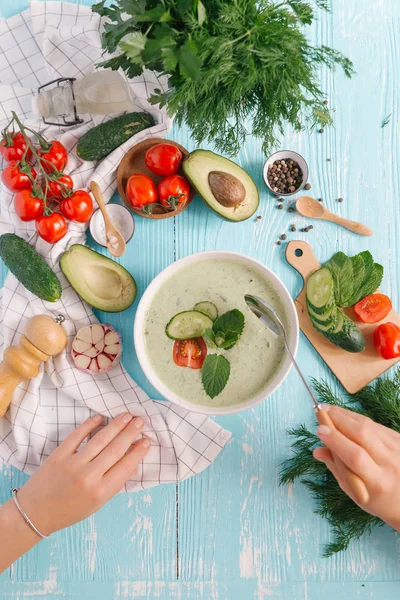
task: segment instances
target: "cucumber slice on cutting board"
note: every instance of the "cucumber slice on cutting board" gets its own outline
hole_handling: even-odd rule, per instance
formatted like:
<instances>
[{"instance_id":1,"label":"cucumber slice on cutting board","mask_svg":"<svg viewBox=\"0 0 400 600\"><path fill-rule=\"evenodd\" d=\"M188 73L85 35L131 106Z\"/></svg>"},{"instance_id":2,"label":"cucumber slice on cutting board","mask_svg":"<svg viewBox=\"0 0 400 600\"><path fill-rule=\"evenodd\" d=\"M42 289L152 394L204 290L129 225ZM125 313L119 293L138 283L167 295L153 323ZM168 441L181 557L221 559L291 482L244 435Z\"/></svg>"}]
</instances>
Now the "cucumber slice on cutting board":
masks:
<instances>
[{"instance_id":1,"label":"cucumber slice on cutting board","mask_svg":"<svg viewBox=\"0 0 400 600\"><path fill-rule=\"evenodd\" d=\"M332 319L337 308L335 304L330 305L325 312L321 313L316 313L307 301L307 307L310 317L318 322L324 323Z\"/></svg>"},{"instance_id":2,"label":"cucumber slice on cutting board","mask_svg":"<svg viewBox=\"0 0 400 600\"><path fill-rule=\"evenodd\" d=\"M327 312L335 303L333 287L333 280L332 275L329 269L324 267L314 272L308 279L306 293L307 302L310 308L317 314L322 314Z\"/></svg>"},{"instance_id":3,"label":"cucumber slice on cutting board","mask_svg":"<svg viewBox=\"0 0 400 600\"><path fill-rule=\"evenodd\" d=\"M186 311L176 314L168 323L165 330L168 337L175 340L184 340L199 337L201 337L206 329L211 329L213 326L213 320L204 313L197 310L190 311Z\"/></svg>"},{"instance_id":4,"label":"cucumber slice on cutting board","mask_svg":"<svg viewBox=\"0 0 400 600\"><path fill-rule=\"evenodd\" d=\"M207 301L201 301L203 302L199 302L194 306L194 310L201 312L208 316L208 317L214 321L217 319L218 315L218 310L214 303Z\"/></svg>"}]
</instances>

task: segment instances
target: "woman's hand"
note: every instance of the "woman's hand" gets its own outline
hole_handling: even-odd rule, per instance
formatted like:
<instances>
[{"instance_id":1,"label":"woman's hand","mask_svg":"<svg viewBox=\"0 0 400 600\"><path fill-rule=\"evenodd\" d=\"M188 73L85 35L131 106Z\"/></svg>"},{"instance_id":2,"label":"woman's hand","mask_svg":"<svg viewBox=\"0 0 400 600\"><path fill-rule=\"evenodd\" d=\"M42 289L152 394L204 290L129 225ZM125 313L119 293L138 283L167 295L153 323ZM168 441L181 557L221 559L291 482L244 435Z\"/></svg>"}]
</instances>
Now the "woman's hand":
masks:
<instances>
[{"instance_id":1,"label":"woman's hand","mask_svg":"<svg viewBox=\"0 0 400 600\"><path fill-rule=\"evenodd\" d=\"M68 436L18 492L18 499L23 509L40 532L47 535L81 521L96 511L122 489L124 484L135 472L140 462L149 450L150 441L147 437L135 442L143 428L143 420L127 413L118 416L94 436L78 451L79 447L86 437L103 422L103 416L97 415L88 419Z\"/></svg>"},{"instance_id":2,"label":"woman's hand","mask_svg":"<svg viewBox=\"0 0 400 600\"><path fill-rule=\"evenodd\" d=\"M368 418L348 410L330 405L324 405L337 429L333 431L323 425L318 427L317 432L319 437L326 447L316 448L313 454L316 459L323 461L336 478L341 488L355 501L347 484L342 468L335 463L332 452L338 456L346 465L364 481L370 496L369 501L360 507L365 511L380 518L396 529L400 530L400 434L375 422Z\"/></svg>"}]
</instances>

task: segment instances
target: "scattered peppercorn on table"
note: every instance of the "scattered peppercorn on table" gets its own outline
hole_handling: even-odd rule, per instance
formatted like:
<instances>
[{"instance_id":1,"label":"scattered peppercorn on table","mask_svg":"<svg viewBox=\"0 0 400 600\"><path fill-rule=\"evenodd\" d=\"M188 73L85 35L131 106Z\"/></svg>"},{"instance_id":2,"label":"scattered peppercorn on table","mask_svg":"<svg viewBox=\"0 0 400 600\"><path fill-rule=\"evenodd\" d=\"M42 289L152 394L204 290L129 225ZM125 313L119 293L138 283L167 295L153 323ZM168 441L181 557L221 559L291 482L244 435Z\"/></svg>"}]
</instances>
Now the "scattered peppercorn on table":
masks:
<instances>
[{"instance_id":1,"label":"scattered peppercorn on table","mask_svg":"<svg viewBox=\"0 0 400 600\"><path fill-rule=\"evenodd\" d=\"M284 430L302 422L311 427L314 417L305 391L293 369L283 386L265 402L249 412L216 419L234 434L231 441L211 468L181 484L159 487L137 494L121 494L96 515L70 529L55 534L17 562L15 566L0 577L1 599L33 598L94 598L101 600L129 598L155 600L268 600L327 600L363 598L398 599L400 589L399 536L386 526L353 544L347 552L330 559L320 558L329 533L327 523L313 513L314 503L304 486L278 487L278 466L289 454L289 439ZM286 242L295 239L309 240L322 263L340 249L350 256L368 248L385 269L385 292L389 293L395 307L400 309L399 208L400 167L397 144L400 66L396 46L399 36L399 1L332 0L332 14L322 14L310 34L314 43L332 45L353 60L357 75L348 81L339 69L334 77L322 68L320 84L334 113L335 127L294 134L288 129L277 150L290 148L304 155L309 167L309 193L341 216L366 223L374 228L374 236L367 240L327 222L310 222L292 211L291 204L302 192L279 201L269 194L261 173L265 160L260 141L249 138L235 160L251 174L260 191L260 206L251 219L236 224L223 221L197 197L185 212L170 220L136 219L136 230L120 263L133 274L138 285L138 297L134 305L122 314L96 313L123 334L124 364L135 380L153 397L158 397L141 372L133 349L132 326L138 300L151 279L171 262L193 252L216 249L243 252L263 262L283 280L295 298L301 287L300 279L284 259ZM302 335L297 358L303 372L337 386L336 380ZM11 488L22 485L26 476L12 468L0 465L0 503L9 498ZM6 18L27 8L26 0L0 0L0 11ZM191 151L196 149L187 129L174 126L169 137ZM377 185L376 172L383 172L384 185ZM94 245L95 249L107 255L106 249Z\"/></svg>"}]
</instances>

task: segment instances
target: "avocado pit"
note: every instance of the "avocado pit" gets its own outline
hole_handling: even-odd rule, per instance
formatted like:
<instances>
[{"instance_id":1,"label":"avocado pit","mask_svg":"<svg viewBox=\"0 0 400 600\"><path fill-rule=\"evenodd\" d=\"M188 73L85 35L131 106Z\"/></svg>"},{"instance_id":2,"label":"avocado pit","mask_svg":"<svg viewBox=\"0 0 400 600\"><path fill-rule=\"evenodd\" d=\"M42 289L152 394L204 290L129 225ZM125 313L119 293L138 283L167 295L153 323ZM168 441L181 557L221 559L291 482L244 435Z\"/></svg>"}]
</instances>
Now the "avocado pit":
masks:
<instances>
[{"instance_id":1,"label":"avocado pit","mask_svg":"<svg viewBox=\"0 0 400 600\"><path fill-rule=\"evenodd\" d=\"M208 182L212 192L217 201L223 206L227 208L233 208L238 206L245 200L246 194L246 190L241 181L231 174L220 171L210 171L208 175Z\"/></svg>"}]
</instances>

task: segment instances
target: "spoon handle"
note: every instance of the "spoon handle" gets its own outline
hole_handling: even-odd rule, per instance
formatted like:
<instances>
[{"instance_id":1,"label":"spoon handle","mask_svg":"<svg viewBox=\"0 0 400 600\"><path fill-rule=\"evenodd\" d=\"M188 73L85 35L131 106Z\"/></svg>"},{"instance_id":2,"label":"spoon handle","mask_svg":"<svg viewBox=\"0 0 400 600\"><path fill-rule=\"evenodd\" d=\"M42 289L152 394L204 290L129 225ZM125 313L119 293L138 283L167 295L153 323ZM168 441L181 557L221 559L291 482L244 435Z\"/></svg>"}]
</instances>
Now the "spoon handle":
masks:
<instances>
[{"instance_id":1,"label":"spoon handle","mask_svg":"<svg viewBox=\"0 0 400 600\"><path fill-rule=\"evenodd\" d=\"M357 234L367 236L372 236L374 231L365 225L358 222L347 219L334 214L327 210L324 214L323 218L329 221L334 222L352 231Z\"/></svg>"},{"instance_id":2,"label":"spoon handle","mask_svg":"<svg viewBox=\"0 0 400 600\"><path fill-rule=\"evenodd\" d=\"M348 468L336 454L332 453L335 465L337 466L341 474L345 479L357 503L362 505L367 503L370 496L364 481L355 473ZM319 424L328 426L332 430L336 430L336 428L328 413L322 409L315 409L316 415Z\"/></svg>"},{"instance_id":3,"label":"spoon handle","mask_svg":"<svg viewBox=\"0 0 400 600\"><path fill-rule=\"evenodd\" d=\"M338 455L332 453L335 464L340 470L343 476L346 480L351 490L354 497L359 504L364 504L368 502L369 498L369 493L363 480L346 466L337 456ZM302 373L289 347L289 346L284 329L282 330L285 346L291 360L307 390L314 404L314 409L319 424L328 426L331 430L335 430L336 428L328 413L322 408L315 398Z\"/></svg>"},{"instance_id":4,"label":"spoon handle","mask_svg":"<svg viewBox=\"0 0 400 600\"><path fill-rule=\"evenodd\" d=\"M101 190L98 184L93 180L90 185L92 193L96 201L103 216L106 228L106 229L114 227L114 225L108 213L102 194Z\"/></svg>"}]
</instances>

